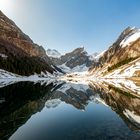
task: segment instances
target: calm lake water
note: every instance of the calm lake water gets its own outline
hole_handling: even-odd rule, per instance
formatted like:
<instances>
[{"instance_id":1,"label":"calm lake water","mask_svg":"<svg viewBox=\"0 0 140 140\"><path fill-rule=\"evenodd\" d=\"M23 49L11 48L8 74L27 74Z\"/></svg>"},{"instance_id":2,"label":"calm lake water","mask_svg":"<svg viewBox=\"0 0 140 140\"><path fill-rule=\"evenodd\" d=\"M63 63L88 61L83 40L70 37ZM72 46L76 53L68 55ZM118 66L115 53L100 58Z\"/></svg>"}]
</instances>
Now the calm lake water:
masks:
<instances>
[{"instance_id":1,"label":"calm lake water","mask_svg":"<svg viewBox=\"0 0 140 140\"><path fill-rule=\"evenodd\" d=\"M23 82L13 83L4 86L0 88L0 140L65 140L140 140L140 98L136 91L131 90L127 88L119 88L107 83L90 83L89 86L80 84L74 84L70 83L58 82L48 84L42 81L36 83L30 82ZM6 83L0 83L4 85Z\"/></svg>"}]
</instances>

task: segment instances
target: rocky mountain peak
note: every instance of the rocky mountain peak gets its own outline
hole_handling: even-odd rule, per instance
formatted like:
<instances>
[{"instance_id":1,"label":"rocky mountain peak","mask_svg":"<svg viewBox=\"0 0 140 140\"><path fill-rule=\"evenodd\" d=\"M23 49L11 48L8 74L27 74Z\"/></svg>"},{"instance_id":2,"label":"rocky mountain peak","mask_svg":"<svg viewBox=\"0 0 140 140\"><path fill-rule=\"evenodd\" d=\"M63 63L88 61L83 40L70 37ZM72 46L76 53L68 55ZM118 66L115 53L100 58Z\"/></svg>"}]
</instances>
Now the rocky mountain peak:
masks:
<instances>
[{"instance_id":1,"label":"rocky mountain peak","mask_svg":"<svg viewBox=\"0 0 140 140\"><path fill-rule=\"evenodd\" d=\"M135 27L126 27L128 28L124 29L125 30L121 33L116 41L111 47L114 45L114 46L118 47L122 46L119 44L124 40L125 40L132 35L140 31L139 30L139 29Z\"/></svg>"},{"instance_id":2,"label":"rocky mountain peak","mask_svg":"<svg viewBox=\"0 0 140 140\"><path fill-rule=\"evenodd\" d=\"M58 58L54 58L54 56L51 56L51 58L52 62L64 71L66 72L79 71L84 71L88 69L90 65L91 66L94 63L95 59L94 57L98 54L96 53L95 52L94 56L90 55L86 52L84 47L80 47L78 48L77 48L70 52L65 54Z\"/></svg>"},{"instance_id":3,"label":"rocky mountain peak","mask_svg":"<svg viewBox=\"0 0 140 140\"><path fill-rule=\"evenodd\" d=\"M98 60L98 62L93 64L93 67L89 70L93 70L93 74L98 69L100 74L102 70L102 74L107 73L107 71L110 71L114 69L118 68L123 65L129 63L134 60L140 57L140 30L138 28L132 27L134 28L128 27L120 34L120 35L116 41L103 53Z\"/></svg>"},{"instance_id":4,"label":"rocky mountain peak","mask_svg":"<svg viewBox=\"0 0 140 140\"><path fill-rule=\"evenodd\" d=\"M73 53L74 54L86 52L84 48L85 47L81 47L77 48L70 53Z\"/></svg>"},{"instance_id":5,"label":"rocky mountain peak","mask_svg":"<svg viewBox=\"0 0 140 140\"><path fill-rule=\"evenodd\" d=\"M125 29L124 30L121 34L125 35L125 36L131 33L134 33L139 30L139 29L135 27L129 27L131 26L128 27Z\"/></svg>"},{"instance_id":6,"label":"rocky mountain peak","mask_svg":"<svg viewBox=\"0 0 140 140\"><path fill-rule=\"evenodd\" d=\"M107 62L109 62L113 64L118 62L116 61L122 60L126 57L128 57L128 52L130 55L130 51L131 53L130 57L135 57L139 55L135 53L140 50L139 49L138 45L134 45L136 42L140 37L140 30L138 28L132 27L134 28L128 27L120 34L120 36L118 38L109 48L99 60L102 60L102 63ZM126 48L124 47L130 47L132 48ZM117 57L120 56L119 58ZM133 47L131 47L132 45ZM137 51L136 50L137 47Z\"/></svg>"}]
</instances>

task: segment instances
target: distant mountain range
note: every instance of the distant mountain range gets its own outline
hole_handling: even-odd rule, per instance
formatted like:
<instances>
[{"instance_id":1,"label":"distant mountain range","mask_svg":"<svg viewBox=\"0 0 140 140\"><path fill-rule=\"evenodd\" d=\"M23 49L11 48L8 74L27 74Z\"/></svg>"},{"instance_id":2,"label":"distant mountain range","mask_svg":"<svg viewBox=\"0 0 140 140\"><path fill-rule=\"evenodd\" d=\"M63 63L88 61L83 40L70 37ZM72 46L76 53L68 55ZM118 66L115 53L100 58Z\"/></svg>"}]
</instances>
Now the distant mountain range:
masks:
<instances>
[{"instance_id":1,"label":"distant mountain range","mask_svg":"<svg viewBox=\"0 0 140 140\"><path fill-rule=\"evenodd\" d=\"M59 57L55 57L51 56L50 57L53 63L66 72L79 72L88 70L90 75L94 75L95 77L116 78L138 77L140 76L140 29L133 27L134 28L128 27L122 32L118 38L108 49L104 51L99 54L97 53L92 54L94 55L90 55L83 49L85 48L78 48L69 53L68 53L64 55L59 55ZM59 53L58 52L56 51L58 55Z\"/></svg>"},{"instance_id":2,"label":"distant mountain range","mask_svg":"<svg viewBox=\"0 0 140 140\"><path fill-rule=\"evenodd\" d=\"M56 50L48 49L46 52L43 47L36 44L30 39L30 37L25 34L17 27L15 23L8 18L0 11L0 67L1 75L6 75L9 71L13 77L12 73L29 76L35 73L40 74L41 72L53 74L54 73L68 73L75 72L88 71L90 76L91 75L96 77L115 78L136 77L140 77L140 30L134 27L133 28L129 27L125 29L114 43L105 51L99 54L94 52L93 55L89 55L84 48L85 47L77 48L71 52L62 55ZM7 71L6 74L4 74L4 70ZM5 76L0 76L1 78Z\"/></svg>"},{"instance_id":3,"label":"distant mountain range","mask_svg":"<svg viewBox=\"0 0 140 140\"><path fill-rule=\"evenodd\" d=\"M90 55L85 51L84 47L80 47L82 48L77 48L71 52L64 54L66 55L62 55L56 50L52 50L48 49L47 52L48 56L50 56L50 58L54 64L64 71L65 72L75 72L80 71L78 72L88 70L90 66L94 63L95 59L94 58L99 54L97 53L92 54L94 55Z\"/></svg>"}]
</instances>

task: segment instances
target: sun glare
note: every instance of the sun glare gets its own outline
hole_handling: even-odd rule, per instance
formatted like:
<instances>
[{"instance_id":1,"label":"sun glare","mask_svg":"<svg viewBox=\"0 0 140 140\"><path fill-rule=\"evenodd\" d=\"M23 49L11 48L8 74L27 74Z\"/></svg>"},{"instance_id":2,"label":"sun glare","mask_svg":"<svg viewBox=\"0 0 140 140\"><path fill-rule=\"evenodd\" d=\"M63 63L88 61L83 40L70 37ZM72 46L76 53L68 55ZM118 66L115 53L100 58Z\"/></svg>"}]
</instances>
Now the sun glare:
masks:
<instances>
[{"instance_id":1,"label":"sun glare","mask_svg":"<svg viewBox=\"0 0 140 140\"><path fill-rule=\"evenodd\" d=\"M10 1L12 0L0 0L0 10L4 12L5 13L10 12L12 10L13 6L12 2Z\"/></svg>"}]
</instances>

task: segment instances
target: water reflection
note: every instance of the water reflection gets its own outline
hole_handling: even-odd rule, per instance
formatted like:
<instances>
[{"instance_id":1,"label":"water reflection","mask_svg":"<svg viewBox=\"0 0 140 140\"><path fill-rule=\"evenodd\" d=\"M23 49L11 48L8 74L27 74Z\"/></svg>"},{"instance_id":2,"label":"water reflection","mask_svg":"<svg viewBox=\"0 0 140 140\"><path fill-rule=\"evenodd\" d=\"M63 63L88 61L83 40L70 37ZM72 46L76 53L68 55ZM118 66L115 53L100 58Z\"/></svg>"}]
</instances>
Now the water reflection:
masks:
<instances>
[{"instance_id":1,"label":"water reflection","mask_svg":"<svg viewBox=\"0 0 140 140\"><path fill-rule=\"evenodd\" d=\"M118 80L116 83L111 81L107 82L102 80L103 81L96 82L90 81L88 85L61 82L48 83L41 81L35 83L31 82L20 82L13 84L13 83L0 88L0 139L20 140L24 140L37 139L43 140L47 139L52 140L56 139L59 140L66 139L85 140L96 139L94 140L103 139L107 140L114 139L131 139L135 140L140 139L140 98L138 88L138 82L132 82L137 88L131 88L130 84L127 83L126 85L122 84Z\"/></svg>"},{"instance_id":2,"label":"water reflection","mask_svg":"<svg viewBox=\"0 0 140 140\"><path fill-rule=\"evenodd\" d=\"M110 106L113 111L114 111L123 119L130 129L135 130L140 130L140 98L139 94L135 92L130 90L130 88L128 91L128 88L124 88L124 86L121 88L116 87L112 84L109 84L104 82L99 84L98 85L97 83L95 87L95 83L90 83L90 85L94 91L95 90L98 89L98 93L100 94L100 98L102 98L106 104Z\"/></svg>"},{"instance_id":3,"label":"water reflection","mask_svg":"<svg viewBox=\"0 0 140 140\"><path fill-rule=\"evenodd\" d=\"M50 92L49 92L53 87L54 86L53 83L47 86L42 85L39 83L33 84L35 83L29 82L18 82L20 83L13 84L0 89L0 100L4 100L3 101L0 105L0 138L2 139L6 139L15 132L15 130L23 124L35 113L42 110L46 101L49 97L50 96Z\"/></svg>"}]
</instances>

